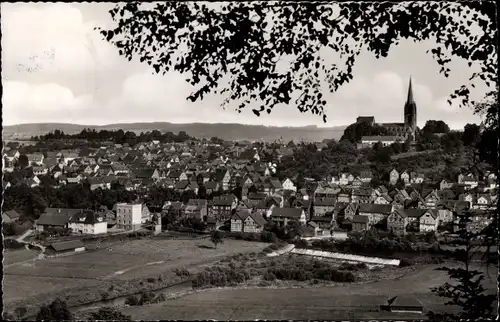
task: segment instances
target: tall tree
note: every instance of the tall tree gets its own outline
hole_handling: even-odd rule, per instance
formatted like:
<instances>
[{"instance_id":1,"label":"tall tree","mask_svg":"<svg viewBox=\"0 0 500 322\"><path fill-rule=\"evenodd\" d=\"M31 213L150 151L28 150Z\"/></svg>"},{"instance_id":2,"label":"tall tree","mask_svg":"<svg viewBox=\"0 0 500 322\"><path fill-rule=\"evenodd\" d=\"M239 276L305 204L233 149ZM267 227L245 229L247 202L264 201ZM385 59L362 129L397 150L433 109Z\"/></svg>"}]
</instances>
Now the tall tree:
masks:
<instances>
[{"instance_id":1,"label":"tall tree","mask_svg":"<svg viewBox=\"0 0 500 322\"><path fill-rule=\"evenodd\" d=\"M66 303L58 298L48 305L42 306L37 314L36 319L37 321L48 320L57 321L72 320L73 316L69 310Z\"/></svg>"},{"instance_id":2,"label":"tall tree","mask_svg":"<svg viewBox=\"0 0 500 322\"><path fill-rule=\"evenodd\" d=\"M116 23L115 28L101 29L102 37L117 47L119 53L129 59L136 58L152 66L157 74L174 70L186 75L196 90L187 98L193 101L203 98L206 94L218 92L226 97L223 104L234 101L239 112L253 102L259 100L262 105L252 110L258 116L263 112L271 113L275 105L292 103L302 112L309 111L320 116L326 122L324 90L333 92L353 79L353 67L359 54L368 51L377 58L387 56L391 48L406 37L418 41L430 39L437 41L429 52L441 67L440 71L445 77L449 77L451 56L465 59L470 66L477 65L481 70L471 75L469 84L463 85L450 96L450 101L459 98L462 107L470 103L469 86L482 81L488 86L497 83L497 32L495 3L487 1L445 2L348 2L334 3L323 1L313 2L275 1L227 2L221 4L171 1L145 7L136 2L120 3L109 12ZM344 61L336 64L327 63L322 57L337 52ZM286 68L280 68L283 58L291 63Z\"/></svg>"},{"instance_id":3,"label":"tall tree","mask_svg":"<svg viewBox=\"0 0 500 322\"><path fill-rule=\"evenodd\" d=\"M493 304L496 298L495 294L488 292L482 284L484 280L484 274L477 270L471 268L471 255L473 255L475 246L471 243L480 236L484 235L484 232L474 232L470 228L474 214L467 212L463 213L455 213L454 216L457 220L454 224L457 228L456 232L460 237L459 242L466 249L457 251L458 258L463 263L462 267L455 268L443 267L438 269L446 271L451 280L453 280L453 284L447 282L441 286L431 289L438 296L450 299L444 304L458 306L461 310L456 313L436 313L431 311L428 315L432 321L484 320L493 319Z\"/></svg>"}]
</instances>

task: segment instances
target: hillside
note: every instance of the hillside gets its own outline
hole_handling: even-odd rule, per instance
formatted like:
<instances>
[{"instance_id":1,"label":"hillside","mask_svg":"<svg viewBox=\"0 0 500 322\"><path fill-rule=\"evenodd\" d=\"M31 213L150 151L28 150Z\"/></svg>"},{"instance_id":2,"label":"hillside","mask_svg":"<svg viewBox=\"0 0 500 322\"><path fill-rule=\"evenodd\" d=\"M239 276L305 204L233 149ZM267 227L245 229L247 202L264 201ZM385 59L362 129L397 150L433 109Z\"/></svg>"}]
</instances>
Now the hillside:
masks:
<instances>
[{"instance_id":1,"label":"hillside","mask_svg":"<svg viewBox=\"0 0 500 322\"><path fill-rule=\"evenodd\" d=\"M112 124L100 126L92 125L84 125L65 123L42 123L22 124L3 127L3 139L28 138L32 136L42 135L54 130L58 129L67 134L73 134L78 133L85 128L89 128L98 130L113 130L122 129L125 131L133 131L138 133L155 130L159 130L163 132L172 132L176 133L183 131L192 136L199 138L210 138L215 136L227 140L258 140L273 141L280 138L287 142L291 140L298 141L321 141L324 139L340 139L346 126L323 128L319 128L315 126L297 127L271 127L254 125L215 123L216 124L202 123L175 124L166 122L156 122L154 123L130 123Z\"/></svg>"}]
</instances>

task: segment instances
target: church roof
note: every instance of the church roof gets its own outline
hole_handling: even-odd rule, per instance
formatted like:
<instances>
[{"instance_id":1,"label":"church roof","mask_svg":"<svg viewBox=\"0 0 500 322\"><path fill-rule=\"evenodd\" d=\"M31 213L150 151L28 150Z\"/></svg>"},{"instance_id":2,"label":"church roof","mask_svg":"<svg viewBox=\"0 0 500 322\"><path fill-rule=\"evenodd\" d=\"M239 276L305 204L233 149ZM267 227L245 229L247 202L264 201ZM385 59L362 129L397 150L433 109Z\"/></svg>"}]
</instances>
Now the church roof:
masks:
<instances>
[{"instance_id":1,"label":"church roof","mask_svg":"<svg viewBox=\"0 0 500 322\"><path fill-rule=\"evenodd\" d=\"M410 104L415 104L414 97L413 98L412 83L411 76L410 76L408 92L407 103Z\"/></svg>"}]
</instances>

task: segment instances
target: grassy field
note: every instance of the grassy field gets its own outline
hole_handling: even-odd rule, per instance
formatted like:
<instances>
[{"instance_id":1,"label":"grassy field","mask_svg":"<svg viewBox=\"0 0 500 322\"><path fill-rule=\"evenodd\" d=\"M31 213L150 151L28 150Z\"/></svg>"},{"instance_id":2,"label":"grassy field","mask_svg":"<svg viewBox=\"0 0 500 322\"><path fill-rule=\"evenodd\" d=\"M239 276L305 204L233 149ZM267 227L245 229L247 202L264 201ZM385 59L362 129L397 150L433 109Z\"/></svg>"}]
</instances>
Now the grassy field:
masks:
<instances>
[{"instance_id":1,"label":"grassy field","mask_svg":"<svg viewBox=\"0 0 500 322\"><path fill-rule=\"evenodd\" d=\"M4 258L3 259L3 264L4 266L8 265L12 265L12 264L25 262L34 259L39 253L39 251L35 250L28 250L25 248L21 248L23 249L13 250L5 250L3 254Z\"/></svg>"},{"instance_id":2,"label":"grassy field","mask_svg":"<svg viewBox=\"0 0 500 322\"><path fill-rule=\"evenodd\" d=\"M59 296L67 297L78 296L85 293L84 297L88 299L92 298L91 293L98 299L99 293L111 287L125 291L134 292L133 285L142 285L147 277L169 276L173 274L172 269L184 267L189 268L215 261L229 255L260 251L269 244L263 243L230 240L226 240L215 249L209 240L142 239L127 242L104 249L61 257L43 259L27 263L12 265L4 268L4 300L5 304L19 305L20 300L25 305L30 304L37 305ZM12 262L18 261L11 254L5 253L5 260ZM127 283L130 281L138 282L135 284Z\"/></svg>"},{"instance_id":3,"label":"grassy field","mask_svg":"<svg viewBox=\"0 0 500 322\"><path fill-rule=\"evenodd\" d=\"M122 309L123 313L132 315L132 319L154 320L165 319L195 320L200 319L231 320L278 319L377 319L412 318L409 314L400 316L390 313L374 312L377 308L392 296L411 294L415 295L424 305L424 310L449 311L449 307L444 306L443 299L436 297L430 293L430 288L442 284L447 278L444 272L433 270L439 265L427 265L416 271L396 280L384 280L367 284L346 284L338 286L326 286L287 289L259 288L231 288L211 289L194 293L175 300L170 300L163 303L139 307L130 307ZM496 268L492 267L490 271L491 279L487 280L489 289L495 290ZM420 320L423 316L416 314L413 318Z\"/></svg>"}]
</instances>

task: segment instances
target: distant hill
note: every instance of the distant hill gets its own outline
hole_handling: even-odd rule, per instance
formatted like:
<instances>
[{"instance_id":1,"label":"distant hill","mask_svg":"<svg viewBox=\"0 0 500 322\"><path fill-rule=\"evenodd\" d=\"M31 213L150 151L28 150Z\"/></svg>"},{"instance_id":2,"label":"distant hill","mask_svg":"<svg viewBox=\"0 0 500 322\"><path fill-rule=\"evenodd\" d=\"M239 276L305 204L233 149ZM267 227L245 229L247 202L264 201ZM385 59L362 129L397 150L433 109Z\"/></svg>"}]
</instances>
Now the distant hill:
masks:
<instances>
[{"instance_id":1,"label":"distant hill","mask_svg":"<svg viewBox=\"0 0 500 322\"><path fill-rule=\"evenodd\" d=\"M258 140L273 141L280 138L287 142L291 140L311 142L320 141L327 139L340 139L346 126L342 126L325 128L320 128L316 126L294 127L286 127L247 125L241 124L219 123L212 124L208 123L197 123L177 124L165 122L155 122L151 123L130 123L112 124L100 126L92 125L84 125L65 123L40 123L22 124L3 127L3 139L16 139L29 138L32 136L42 135L54 130L58 129L67 134L73 134L78 133L85 128L100 130L115 130L122 129L125 131L133 131L137 133L155 130L178 133L180 131L184 131L189 135L199 138L210 138L215 136L227 140Z\"/></svg>"}]
</instances>

